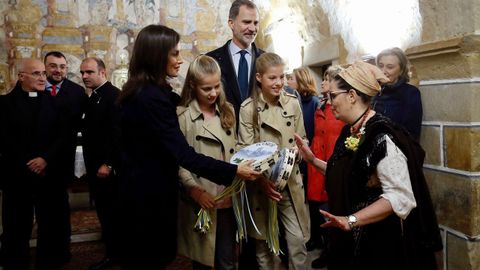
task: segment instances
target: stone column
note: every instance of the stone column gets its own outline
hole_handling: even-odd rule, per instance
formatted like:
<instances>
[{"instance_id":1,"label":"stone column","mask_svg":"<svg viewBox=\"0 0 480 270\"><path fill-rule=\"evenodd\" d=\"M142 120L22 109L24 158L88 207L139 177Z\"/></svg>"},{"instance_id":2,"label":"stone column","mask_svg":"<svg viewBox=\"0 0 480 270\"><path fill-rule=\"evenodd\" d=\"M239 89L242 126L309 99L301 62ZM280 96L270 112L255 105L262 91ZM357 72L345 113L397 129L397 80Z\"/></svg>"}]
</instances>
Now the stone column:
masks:
<instances>
[{"instance_id":1,"label":"stone column","mask_svg":"<svg viewBox=\"0 0 480 270\"><path fill-rule=\"evenodd\" d=\"M444 238L444 265L446 270L470 270L480 269L480 132L480 35L471 34L465 36L427 43L407 50L408 57L415 68L419 78L424 113L421 139L421 143L427 153L425 163L425 173Z\"/></svg>"}]
</instances>

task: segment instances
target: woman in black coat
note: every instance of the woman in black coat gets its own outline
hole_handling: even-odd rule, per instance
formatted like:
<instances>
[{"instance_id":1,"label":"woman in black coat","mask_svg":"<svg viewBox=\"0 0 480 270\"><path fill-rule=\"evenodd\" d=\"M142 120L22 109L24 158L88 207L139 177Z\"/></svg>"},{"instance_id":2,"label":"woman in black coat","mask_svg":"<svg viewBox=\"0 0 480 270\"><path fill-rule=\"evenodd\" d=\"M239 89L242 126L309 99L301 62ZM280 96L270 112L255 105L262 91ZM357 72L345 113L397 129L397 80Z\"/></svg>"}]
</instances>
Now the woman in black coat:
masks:
<instances>
[{"instance_id":1,"label":"woman in black coat","mask_svg":"<svg viewBox=\"0 0 480 270\"><path fill-rule=\"evenodd\" d=\"M122 257L124 269L163 269L175 258L176 252L178 185L178 173L179 165L194 173L226 186L230 184L236 175L244 179L254 180L260 174L250 169L250 163L237 166L198 154L189 146L179 128L175 105L172 99L175 95L167 81L167 77L176 77L183 61L179 52L179 34L170 28L160 25L149 25L140 31L135 43L129 68L129 79L124 86L119 101L121 108L122 151L120 177L120 197L125 237L122 247L124 252Z\"/></svg>"}]
</instances>

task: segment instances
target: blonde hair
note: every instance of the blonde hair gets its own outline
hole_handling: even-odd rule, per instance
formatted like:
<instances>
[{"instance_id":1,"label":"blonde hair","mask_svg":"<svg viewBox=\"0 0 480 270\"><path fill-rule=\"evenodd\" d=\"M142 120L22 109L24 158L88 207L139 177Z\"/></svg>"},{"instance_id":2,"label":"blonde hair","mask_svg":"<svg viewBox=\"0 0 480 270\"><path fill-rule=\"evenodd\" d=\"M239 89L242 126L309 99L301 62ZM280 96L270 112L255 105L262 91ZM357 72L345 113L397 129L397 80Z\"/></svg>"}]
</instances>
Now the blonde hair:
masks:
<instances>
[{"instance_id":1,"label":"blonde hair","mask_svg":"<svg viewBox=\"0 0 480 270\"><path fill-rule=\"evenodd\" d=\"M263 53L257 58L255 66L256 70L256 73L262 75L267 72L268 68L273 67L281 66L285 66L283 59L278 55L274 53ZM261 90L261 83L257 81L252 92L251 90L251 96L253 103L254 107L253 118L254 125L258 125L258 112L256 109L258 105L259 94Z\"/></svg>"},{"instance_id":2,"label":"blonde hair","mask_svg":"<svg viewBox=\"0 0 480 270\"><path fill-rule=\"evenodd\" d=\"M296 90L303 96L313 96L317 95L317 86L314 78L309 68L305 67L301 67L293 70L293 74L294 76L298 86Z\"/></svg>"},{"instance_id":3,"label":"blonde hair","mask_svg":"<svg viewBox=\"0 0 480 270\"><path fill-rule=\"evenodd\" d=\"M206 75L221 75L221 70L216 60L209 56L205 55L200 55L190 64L182 91L181 98L179 105L182 106L186 106L196 99L196 87ZM215 102L219 109L222 128L227 129L232 128L235 123L235 115L231 105L226 100L225 94L223 90L223 85L221 85L219 95Z\"/></svg>"}]
</instances>

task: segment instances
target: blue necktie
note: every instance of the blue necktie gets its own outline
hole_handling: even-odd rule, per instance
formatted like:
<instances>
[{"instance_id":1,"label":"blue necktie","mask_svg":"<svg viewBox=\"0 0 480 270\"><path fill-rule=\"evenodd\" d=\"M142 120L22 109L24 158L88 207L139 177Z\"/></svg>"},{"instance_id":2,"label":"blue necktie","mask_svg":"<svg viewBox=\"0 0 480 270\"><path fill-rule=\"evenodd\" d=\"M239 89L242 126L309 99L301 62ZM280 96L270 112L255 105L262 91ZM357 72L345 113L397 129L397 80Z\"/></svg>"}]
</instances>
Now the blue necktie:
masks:
<instances>
[{"instance_id":1,"label":"blue necktie","mask_svg":"<svg viewBox=\"0 0 480 270\"><path fill-rule=\"evenodd\" d=\"M238 72L238 80L240 89L241 99L242 101L246 99L248 96L249 91L248 90L248 66L247 61L244 55L248 52L244 50L239 51L240 55L240 56Z\"/></svg>"}]
</instances>

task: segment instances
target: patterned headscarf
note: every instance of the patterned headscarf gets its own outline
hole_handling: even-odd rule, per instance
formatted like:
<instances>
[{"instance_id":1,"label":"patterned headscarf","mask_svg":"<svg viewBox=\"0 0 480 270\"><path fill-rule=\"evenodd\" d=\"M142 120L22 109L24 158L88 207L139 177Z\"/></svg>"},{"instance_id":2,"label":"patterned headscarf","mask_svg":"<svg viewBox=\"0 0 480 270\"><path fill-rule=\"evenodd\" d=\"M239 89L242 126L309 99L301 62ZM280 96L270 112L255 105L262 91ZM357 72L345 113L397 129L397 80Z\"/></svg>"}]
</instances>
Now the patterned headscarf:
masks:
<instances>
[{"instance_id":1,"label":"patterned headscarf","mask_svg":"<svg viewBox=\"0 0 480 270\"><path fill-rule=\"evenodd\" d=\"M354 88L369 96L375 96L381 89L379 82L384 83L389 82L389 80L378 67L362 61L357 61L350 66L339 73L340 77L341 77Z\"/></svg>"}]
</instances>

